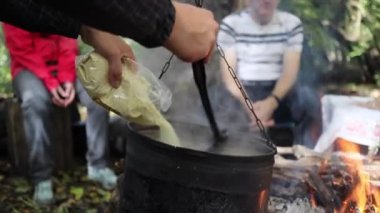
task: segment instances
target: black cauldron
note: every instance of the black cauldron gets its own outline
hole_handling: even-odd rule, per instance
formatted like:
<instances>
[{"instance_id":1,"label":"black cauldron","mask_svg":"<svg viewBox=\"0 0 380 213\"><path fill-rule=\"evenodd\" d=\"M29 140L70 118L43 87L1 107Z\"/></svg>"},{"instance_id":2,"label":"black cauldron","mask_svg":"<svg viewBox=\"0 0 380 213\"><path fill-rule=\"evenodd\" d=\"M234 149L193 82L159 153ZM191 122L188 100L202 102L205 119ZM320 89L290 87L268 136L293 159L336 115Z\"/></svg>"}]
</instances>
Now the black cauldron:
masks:
<instances>
[{"instance_id":1,"label":"black cauldron","mask_svg":"<svg viewBox=\"0 0 380 213\"><path fill-rule=\"evenodd\" d=\"M119 205L119 212L128 213L254 213L267 212L268 194L276 150L266 144L259 134L248 132L244 133L230 132L227 141L215 143L212 134L207 126L177 122L171 122L182 142L183 148L175 147L153 140L154 130L147 130L139 131L130 126L128 130L128 141L123 185Z\"/></svg>"}]
</instances>

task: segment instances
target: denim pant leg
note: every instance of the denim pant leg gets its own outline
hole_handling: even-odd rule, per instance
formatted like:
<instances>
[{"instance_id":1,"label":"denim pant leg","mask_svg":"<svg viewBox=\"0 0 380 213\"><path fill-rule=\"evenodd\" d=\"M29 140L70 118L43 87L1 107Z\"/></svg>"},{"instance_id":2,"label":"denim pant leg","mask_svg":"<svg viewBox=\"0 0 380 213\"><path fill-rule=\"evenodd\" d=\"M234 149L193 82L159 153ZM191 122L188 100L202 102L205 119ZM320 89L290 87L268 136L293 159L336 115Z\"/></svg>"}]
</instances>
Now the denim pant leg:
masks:
<instances>
[{"instance_id":1,"label":"denim pant leg","mask_svg":"<svg viewBox=\"0 0 380 213\"><path fill-rule=\"evenodd\" d=\"M76 86L76 90L80 101L87 109L86 133L87 139L87 151L86 158L89 166L97 167L98 168L102 168L107 165L108 145L108 131L109 113L103 108L91 99L79 81L77 79Z\"/></svg>"},{"instance_id":2,"label":"denim pant leg","mask_svg":"<svg viewBox=\"0 0 380 213\"><path fill-rule=\"evenodd\" d=\"M319 95L316 90L306 85L296 85L295 87L296 91L292 103L292 110L295 120L297 124L295 131L295 143L303 145L309 148L314 148L315 143L317 140L321 130L321 116Z\"/></svg>"},{"instance_id":3,"label":"denim pant leg","mask_svg":"<svg viewBox=\"0 0 380 213\"><path fill-rule=\"evenodd\" d=\"M36 77L32 72L27 71L23 71L17 75L13 82L13 85L16 96L21 100L21 106L24 120L23 121L25 132L26 142L29 148L29 161L31 181L35 184L39 182L51 178L54 163L51 157L52 131L51 126L52 122L51 115L53 105L51 101L51 96L41 80Z\"/></svg>"}]
</instances>

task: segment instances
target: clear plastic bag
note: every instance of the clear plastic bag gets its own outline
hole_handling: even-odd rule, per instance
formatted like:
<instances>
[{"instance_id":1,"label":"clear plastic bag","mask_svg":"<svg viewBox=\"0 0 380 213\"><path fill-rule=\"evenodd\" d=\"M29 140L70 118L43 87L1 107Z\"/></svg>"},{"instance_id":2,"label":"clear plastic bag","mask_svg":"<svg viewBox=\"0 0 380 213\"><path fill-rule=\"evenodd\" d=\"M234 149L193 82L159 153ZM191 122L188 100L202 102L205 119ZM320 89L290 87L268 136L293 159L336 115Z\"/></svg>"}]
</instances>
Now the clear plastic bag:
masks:
<instances>
[{"instance_id":1,"label":"clear plastic bag","mask_svg":"<svg viewBox=\"0 0 380 213\"><path fill-rule=\"evenodd\" d=\"M124 58L123 62L125 66L123 72L129 72L135 75L128 75L134 78L141 77L149 83L149 88L148 92L150 100L152 101L157 108L163 112L166 112L170 107L172 103L172 93L169 88L152 73L149 69L133 60L129 58ZM88 85L90 91L88 91L92 97L101 95L105 95L105 91L98 91L105 88L99 86L104 83L103 81L108 79L107 74L108 68L104 67L109 65L104 64L105 60L101 56L94 52L84 55L78 56L76 62L77 66L82 66L82 70L79 70L78 75L79 80L81 80L82 84ZM91 62L93 67L88 70L91 71L91 76L85 73L79 73L87 70L85 63L90 61L88 60L94 60L95 62ZM114 95L120 97L125 96L121 90L117 91L113 90L111 91L109 90L113 88L109 88L106 93L114 93ZM122 84L127 83L125 77L126 77L123 73L123 80ZM101 87L99 89L93 92L94 88L91 87ZM94 94L98 92L101 94ZM89 85L90 82L93 86ZM100 64L102 67L99 67Z\"/></svg>"},{"instance_id":2,"label":"clear plastic bag","mask_svg":"<svg viewBox=\"0 0 380 213\"><path fill-rule=\"evenodd\" d=\"M172 93L168 87L161 81L148 69L142 65L137 63L134 61L128 58L126 58L125 63L126 63L131 67L135 67L137 70L138 74L142 76L148 81L150 85L149 96L151 100L155 105L158 108L162 111L165 112L169 109L172 103Z\"/></svg>"},{"instance_id":3,"label":"clear plastic bag","mask_svg":"<svg viewBox=\"0 0 380 213\"><path fill-rule=\"evenodd\" d=\"M98 103L109 110L114 112L125 118L131 122L143 125L150 125L159 126L159 132L157 140L173 145L178 146L179 140L173 128L160 112L160 110L164 111L168 110L171 104L172 94L170 90L161 82L157 79L153 73L143 66L130 59L125 59L123 65L122 80L120 86L115 89L108 82L108 62L97 53L93 52L85 56L81 56L77 61L77 75L83 86L91 98Z\"/></svg>"}]
</instances>

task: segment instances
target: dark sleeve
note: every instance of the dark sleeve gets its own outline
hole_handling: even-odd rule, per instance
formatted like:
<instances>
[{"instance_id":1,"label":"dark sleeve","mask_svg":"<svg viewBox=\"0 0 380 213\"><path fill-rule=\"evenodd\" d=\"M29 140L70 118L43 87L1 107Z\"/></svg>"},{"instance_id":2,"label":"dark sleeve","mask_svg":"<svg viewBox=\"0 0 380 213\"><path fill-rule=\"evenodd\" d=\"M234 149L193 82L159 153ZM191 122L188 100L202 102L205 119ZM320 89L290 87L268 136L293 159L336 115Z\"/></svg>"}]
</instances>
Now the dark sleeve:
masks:
<instances>
[{"instance_id":1,"label":"dark sleeve","mask_svg":"<svg viewBox=\"0 0 380 213\"><path fill-rule=\"evenodd\" d=\"M0 4L0 21L2 21L23 28L32 32L36 32L51 33L58 34L73 38L77 38L80 28L81 24L64 14L46 6L40 5L32 0L2 0Z\"/></svg>"},{"instance_id":2,"label":"dark sleeve","mask_svg":"<svg viewBox=\"0 0 380 213\"><path fill-rule=\"evenodd\" d=\"M58 34L73 38L77 37L80 29L80 25L85 24L103 30L119 35L131 38L145 46L150 47L160 46L165 42L171 33L175 17L175 10L170 0L2 0L0 4L0 20L21 27L30 31L34 31Z\"/></svg>"},{"instance_id":3,"label":"dark sleeve","mask_svg":"<svg viewBox=\"0 0 380 213\"><path fill-rule=\"evenodd\" d=\"M34 0L42 5L47 5L65 13L84 24L119 35L131 38L147 47L153 47L161 45L165 42L171 33L175 17L175 10L171 1L172 0Z\"/></svg>"},{"instance_id":4,"label":"dark sleeve","mask_svg":"<svg viewBox=\"0 0 380 213\"><path fill-rule=\"evenodd\" d=\"M131 38L145 46L150 47L160 46L165 42L171 33L175 17L175 10L171 0L1 0L5 2L6 7L1 6L0 12L2 19L16 25L35 31L49 31L52 33L61 34L72 37L78 33L79 26L74 20L87 25L119 35ZM41 26L43 22L49 26ZM32 19L34 22L30 23Z\"/></svg>"}]
</instances>

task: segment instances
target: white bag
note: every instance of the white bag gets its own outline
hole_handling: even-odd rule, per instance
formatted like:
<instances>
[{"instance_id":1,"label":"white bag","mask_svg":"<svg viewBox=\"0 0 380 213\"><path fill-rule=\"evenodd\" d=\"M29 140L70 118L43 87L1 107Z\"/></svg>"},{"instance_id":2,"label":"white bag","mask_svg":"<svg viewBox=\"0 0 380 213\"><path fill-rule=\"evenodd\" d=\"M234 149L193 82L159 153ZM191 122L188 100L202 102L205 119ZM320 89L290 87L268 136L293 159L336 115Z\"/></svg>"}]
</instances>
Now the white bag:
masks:
<instances>
[{"instance_id":1,"label":"white bag","mask_svg":"<svg viewBox=\"0 0 380 213\"><path fill-rule=\"evenodd\" d=\"M323 131L314 149L316 152L324 152L330 148L338 137L359 144L371 147L376 147L380 146L380 111L359 106L358 105L359 103L363 103L373 100L370 98L358 97L331 95L327 95L322 98Z\"/></svg>"}]
</instances>

